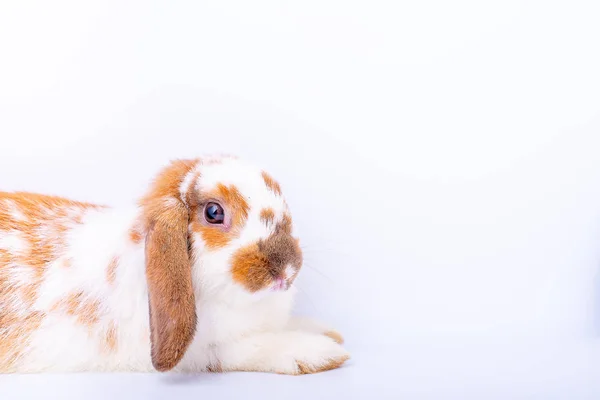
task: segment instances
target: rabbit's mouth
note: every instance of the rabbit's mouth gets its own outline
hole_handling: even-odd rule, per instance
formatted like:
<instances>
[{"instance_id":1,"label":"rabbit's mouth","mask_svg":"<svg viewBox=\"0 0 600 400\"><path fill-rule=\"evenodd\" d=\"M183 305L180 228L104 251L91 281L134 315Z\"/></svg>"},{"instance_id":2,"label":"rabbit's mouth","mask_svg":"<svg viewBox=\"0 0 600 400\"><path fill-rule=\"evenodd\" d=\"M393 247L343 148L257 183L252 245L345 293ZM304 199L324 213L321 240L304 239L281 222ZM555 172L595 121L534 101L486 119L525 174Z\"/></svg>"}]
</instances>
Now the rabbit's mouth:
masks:
<instances>
[{"instance_id":1,"label":"rabbit's mouth","mask_svg":"<svg viewBox=\"0 0 600 400\"><path fill-rule=\"evenodd\" d=\"M270 286L271 291L277 291L275 292L283 291L287 291L290 287L295 279L298 273L298 269L290 264L288 264L281 274L279 274L273 277L272 282Z\"/></svg>"},{"instance_id":2,"label":"rabbit's mouth","mask_svg":"<svg viewBox=\"0 0 600 400\"><path fill-rule=\"evenodd\" d=\"M285 279L279 277L274 279L272 284L271 285L271 290L274 291L287 291L290 285L290 283Z\"/></svg>"}]
</instances>

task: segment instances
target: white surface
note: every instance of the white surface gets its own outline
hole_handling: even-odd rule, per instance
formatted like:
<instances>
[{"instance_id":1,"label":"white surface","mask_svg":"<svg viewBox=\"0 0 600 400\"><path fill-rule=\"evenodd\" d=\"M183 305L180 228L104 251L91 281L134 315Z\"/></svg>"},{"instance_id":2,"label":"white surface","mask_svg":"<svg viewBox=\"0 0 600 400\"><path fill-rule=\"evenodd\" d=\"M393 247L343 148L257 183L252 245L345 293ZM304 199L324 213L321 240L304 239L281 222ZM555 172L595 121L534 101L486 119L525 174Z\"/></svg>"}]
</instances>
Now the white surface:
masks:
<instances>
[{"instance_id":1,"label":"white surface","mask_svg":"<svg viewBox=\"0 0 600 400\"><path fill-rule=\"evenodd\" d=\"M300 379L239 374L159 384L154 376L0 377L4 397L18 386L41 396L66 390L79 399L79 390L99 395L106 389L114 400L138 393L147 398L167 392L191 397L236 391L268 398L294 393L348 390L361 395L383 386L417 398L464 398L463 393L512 398L529 393L540 398L592 398L598 391L600 316L600 143L600 6L596 1L400 2L390 1L216 2L40 2L25 1L0 3L0 187L5 190L31 190L118 205L135 199L156 169L168 159L222 151L239 154L264 164L283 184L306 249L307 265L300 278L299 311L328 321L343 332L355 357L348 369Z\"/></svg>"},{"instance_id":2,"label":"white surface","mask_svg":"<svg viewBox=\"0 0 600 400\"><path fill-rule=\"evenodd\" d=\"M294 377L266 374L244 373L182 375L130 374L40 375L0 376L3 399L12 400L39 398L54 400L84 399L89 400L120 399L165 399L210 398L225 399L256 398L291 399L395 399L526 400L582 399L597 400L600 395L600 384L597 379L600 354L600 343L541 343L464 342L426 343L420 341L393 346L371 346L356 352L354 360L343 369L312 375Z\"/></svg>"}]
</instances>

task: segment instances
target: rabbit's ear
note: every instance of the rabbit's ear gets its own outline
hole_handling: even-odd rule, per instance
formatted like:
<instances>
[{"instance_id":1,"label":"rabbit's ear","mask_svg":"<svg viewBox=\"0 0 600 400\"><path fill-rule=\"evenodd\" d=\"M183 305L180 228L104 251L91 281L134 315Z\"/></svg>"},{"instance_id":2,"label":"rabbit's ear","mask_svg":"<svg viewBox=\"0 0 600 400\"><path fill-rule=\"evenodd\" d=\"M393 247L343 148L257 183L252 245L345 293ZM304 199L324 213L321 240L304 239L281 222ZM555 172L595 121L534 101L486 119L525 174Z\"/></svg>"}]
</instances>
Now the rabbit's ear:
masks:
<instances>
[{"instance_id":1,"label":"rabbit's ear","mask_svg":"<svg viewBox=\"0 0 600 400\"><path fill-rule=\"evenodd\" d=\"M145 251L146 263L146 273L148 288L151 349L151 357L154 368L159 371L167 371L175 367L182 358L194 336L197 322L188 238L189 209L181 198L180 187L183 180L195 164L189 161L176 161L160 174L149 194L143 199L141 204L144 210L146 233Z\"/></svg>"}]
</instances>

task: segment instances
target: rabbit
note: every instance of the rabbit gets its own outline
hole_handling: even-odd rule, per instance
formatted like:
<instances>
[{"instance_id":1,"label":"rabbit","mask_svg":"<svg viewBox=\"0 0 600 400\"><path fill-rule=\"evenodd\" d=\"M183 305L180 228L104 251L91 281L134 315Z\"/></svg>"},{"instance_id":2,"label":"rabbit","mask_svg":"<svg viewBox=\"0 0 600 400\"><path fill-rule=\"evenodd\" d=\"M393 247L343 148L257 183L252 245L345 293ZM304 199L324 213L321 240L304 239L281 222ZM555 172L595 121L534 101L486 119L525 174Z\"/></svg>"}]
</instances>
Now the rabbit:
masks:
<instances>
[{"instance_id":1,"label":"rabbit","mask_svg":"<svg viewBox=\"0 0 600 400\"><path fill-rule=\"evenodd\" d=\"M122 209L27 192L0 192L0 373L84 372L88 371L175 372L213 372L248 371L295 375L325 371L341 367L350 357L338 332L319 322L290 315L296 290L294 282L304 262L298 238L294 237L291 214L278 182L260 167L233 156L211 156L193 159L175 159L163 166L136 203Z\"/></svg>"}]
</instances>

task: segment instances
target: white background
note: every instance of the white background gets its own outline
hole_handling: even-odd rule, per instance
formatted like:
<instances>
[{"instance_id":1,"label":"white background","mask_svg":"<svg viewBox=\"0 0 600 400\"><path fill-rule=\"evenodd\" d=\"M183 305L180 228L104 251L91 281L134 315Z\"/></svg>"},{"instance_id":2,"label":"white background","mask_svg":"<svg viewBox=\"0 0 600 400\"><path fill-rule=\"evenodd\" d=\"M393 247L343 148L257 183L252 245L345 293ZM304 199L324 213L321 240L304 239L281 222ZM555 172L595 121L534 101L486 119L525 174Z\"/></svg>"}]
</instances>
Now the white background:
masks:
<instances>
[{"instance_id":1,"label":"white background","mask_svg":"<svg viewBox=\"0 0 600 400\"><path fill-rule=\"evenodd\" d=\"M382 398L384 389L396 398L596 398L600 397L600 191L600 4L595 1L218 1L5 1L0 2L0 189L49 193L114 205L133 202L156 171L170 159L220 152L235 153L265 166L284 186L308 260L299 281L298 312L322 318L341 330L355 358L342 370L299 378L245 374L168 379L154 375L3 376L0 381L4 399L30 396L88 398L238 397L329 397L343 393Z\"/></svg>"}]
</instances>

